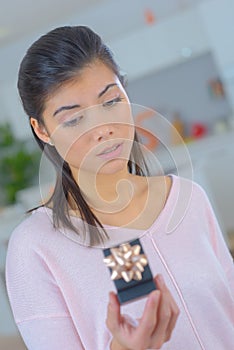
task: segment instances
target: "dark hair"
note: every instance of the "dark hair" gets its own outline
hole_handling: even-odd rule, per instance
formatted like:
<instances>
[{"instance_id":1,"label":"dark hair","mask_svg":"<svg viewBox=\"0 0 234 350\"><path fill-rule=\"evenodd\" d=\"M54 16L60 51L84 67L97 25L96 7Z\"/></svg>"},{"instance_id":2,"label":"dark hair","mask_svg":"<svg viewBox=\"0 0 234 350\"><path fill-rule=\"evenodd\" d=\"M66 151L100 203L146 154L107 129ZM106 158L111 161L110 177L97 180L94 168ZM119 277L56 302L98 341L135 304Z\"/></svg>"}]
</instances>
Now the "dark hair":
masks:
<instances>
[{"instance_id":1,"label":"dark hair","mask_svg":"<svg viewBox=\"0 0 234 350\"><path fill-rule=\"evenodd\" d=\"M102 41L100 37L88 27L84 26L65 26L53 30L39 38L28 50L20 65L18 80L18 88L24 109L28 116L37 119L40 125L45 125L42 117L45 106L46 99L61 85L66 82L75 78L82 69L96 60L99 60L111 69L123 84L123 78L110 50ZM72 223L69 213L68 197L70 195L80 213L82 219L89 224L89 238L91 246L99 242L108 237L102 225L90 209L88 205L83 197L79 187L73 177L68 163L60 156L55 147L50 146L39 139L31 126L35 138L41 149L55 166L57 177L55 187L52 196L44 205L48 205L52 202L54 228L62 225L79 233ZM149 172L139 147L136 133L128 165L129 172L144 176ZM94 228L95 233L91 232Z\"/></svg>"}]
</instances>

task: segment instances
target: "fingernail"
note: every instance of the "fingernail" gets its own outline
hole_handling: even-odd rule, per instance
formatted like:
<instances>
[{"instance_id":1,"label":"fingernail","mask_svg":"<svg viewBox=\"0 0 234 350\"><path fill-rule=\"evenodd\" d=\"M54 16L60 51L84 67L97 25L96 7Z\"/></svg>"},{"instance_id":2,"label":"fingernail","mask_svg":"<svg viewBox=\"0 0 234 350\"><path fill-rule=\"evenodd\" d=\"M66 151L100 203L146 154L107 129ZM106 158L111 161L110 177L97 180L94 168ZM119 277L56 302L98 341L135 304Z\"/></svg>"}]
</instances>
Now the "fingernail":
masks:
<instances>
[{"instance_id":1,"label":"fingernail","mask_svg":"<svg viewBox=\"0 0 234 350\"><path fill-rule=\"evenodd\" d=\"M111 291L109 294L109 301L110 305L114 306L112 305L114 305L113 295Z\"/></svg>"},{"instance_id":2,"label":"fingernail","mask_svg":"<svg viewBox=\"0 0 234 350\"><path fill-rule=\"evenodd\" d=\"M154 300L152 301L157 302L159 297L159 292L158 291L154 291L153 293L152 291L151 300Z\"/></svg>"},{"instance_id":3,"label":"fingernail","mask_svg":"<svg viewBox=\"0 0 234 350\"><path fill-rule=\"evenodd\" d=\"M165 283L165 282L163 277L160 273L157 277L157 279L159 282L162 287Z\"/></svg>"}]
</instances>

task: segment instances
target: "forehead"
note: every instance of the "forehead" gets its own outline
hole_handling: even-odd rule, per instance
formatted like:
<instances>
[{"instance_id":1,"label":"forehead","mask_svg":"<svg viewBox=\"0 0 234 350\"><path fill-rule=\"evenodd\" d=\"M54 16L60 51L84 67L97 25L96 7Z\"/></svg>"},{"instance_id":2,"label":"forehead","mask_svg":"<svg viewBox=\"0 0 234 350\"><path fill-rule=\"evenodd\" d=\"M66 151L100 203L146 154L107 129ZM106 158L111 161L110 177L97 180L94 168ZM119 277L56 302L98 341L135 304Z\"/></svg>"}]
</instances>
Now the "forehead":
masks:
<instances>
[{"instance_id":1,"label":"forehead","mask_svg":"<svg viewBox=\"0 0 234 350\"><path fill-rule=\"evenodd\" d=\"M118 85L108 90L107 95L113 93L118 89L124 92L124 89L116 74L106 65L99 61L95 61L95 62L91 64L86 66L81 70L71 79L61 84L53 93L49 95L45 102L45 106L43 114L44 116L53 114L55 110L64 105L78 105L83 108L89 107L95 105L99 103L99 98L98 96L103 89L108 85L112 83Z\"/></svg>"},{"instance_id":2,"label":"forehead","mask_svg":"<svg viewBox=\"0 0 234 350\"><path fill-rule=\"evenodd\" d=\"M86 66L80 71L70 80L63 83L50 95L49 99L53 99L57 97L60 98L65 95L74 93L78 96L82 96L83 93L85 96L90 95L98 96L101 90L107 85L111 83L115 83L120 86L122 86L118 78L114 72L106 65L99 61L98 61Z\"/></svg>"}]
</instances>

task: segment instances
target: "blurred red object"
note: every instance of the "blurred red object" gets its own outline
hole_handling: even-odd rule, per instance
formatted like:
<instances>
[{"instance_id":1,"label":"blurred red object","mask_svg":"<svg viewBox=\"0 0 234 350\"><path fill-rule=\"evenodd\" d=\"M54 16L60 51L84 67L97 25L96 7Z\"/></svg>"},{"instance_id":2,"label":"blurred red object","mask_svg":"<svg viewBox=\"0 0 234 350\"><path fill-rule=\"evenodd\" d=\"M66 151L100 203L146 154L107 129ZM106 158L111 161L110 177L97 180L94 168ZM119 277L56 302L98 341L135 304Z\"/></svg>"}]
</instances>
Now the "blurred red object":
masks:
<instances>
[{"instance_id":1,"label":"blurred red object","mask_svg":"<svg viewBox=\"0 0 234 350\"><path fill-rule=\"evenodd\" d=\"M150 25L153 25L151 24L155 23L156 18L155 17L154 12L150 9L146 9L144 12L144 14L145 22Z\"/></svg>"},{"instance_id":2,"label":"blurred red object","mask_svg":"<svg viewBox=\"0 0 234 350\"><path fill-rule=\"evenodd\" d=\"M194 123L191 128L191 136L195 138L200 138L206 135L207 133L207 128L204 124L200 123Z\"/></svg>"}]
</instances>

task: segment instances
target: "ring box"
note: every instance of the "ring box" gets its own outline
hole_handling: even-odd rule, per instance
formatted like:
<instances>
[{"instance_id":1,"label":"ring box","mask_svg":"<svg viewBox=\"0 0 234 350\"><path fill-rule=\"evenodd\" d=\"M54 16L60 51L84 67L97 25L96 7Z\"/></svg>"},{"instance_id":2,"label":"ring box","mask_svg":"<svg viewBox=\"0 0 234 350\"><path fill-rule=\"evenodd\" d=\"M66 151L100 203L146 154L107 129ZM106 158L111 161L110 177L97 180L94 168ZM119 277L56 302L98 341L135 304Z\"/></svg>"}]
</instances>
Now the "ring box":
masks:
<instances>
[{"instance_id":1,"label":"ring box","mask_svg":"<svg viewBox=\"0 0 234 350\"><path fill-rule=\"evenodd\" d=\"M134 241L124 243L111 248L107 248L103 250L104 256L104 261L110 270L111 276L117 290L117 294L120 304L123 304L145 296L157 288L153 279L150 267L139 239L135 239Z\"/></svg>"}]
</instances>

